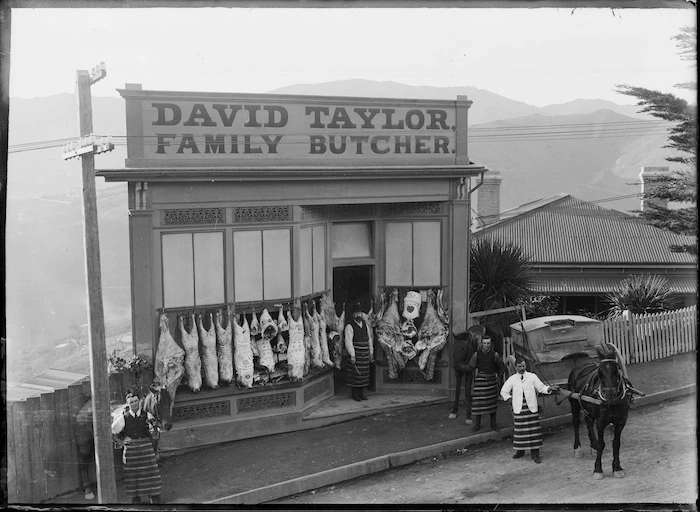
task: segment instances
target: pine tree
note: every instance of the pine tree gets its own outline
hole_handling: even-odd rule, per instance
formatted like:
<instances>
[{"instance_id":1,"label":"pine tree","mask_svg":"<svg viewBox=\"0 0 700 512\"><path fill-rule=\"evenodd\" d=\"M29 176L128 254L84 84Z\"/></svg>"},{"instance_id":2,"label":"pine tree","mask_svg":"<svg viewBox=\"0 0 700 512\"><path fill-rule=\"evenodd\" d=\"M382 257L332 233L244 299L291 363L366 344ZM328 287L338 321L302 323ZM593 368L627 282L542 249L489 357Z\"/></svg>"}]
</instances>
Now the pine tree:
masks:
<instances>
[{"instance_id":1,"label":"pine tree","mask_svg":"<svg viewBox=\"0 0 700 512\"><path fill-rule=\"evenodd\" d=\"M644 107L639 111L676 124L669 129L668 143L664 147L678 150L678 154L666 159L680 165L669 176L661 177L658 181L658 187L644 195L648 198L656 198L681 203L683 207L671 209L650 203L647 211L637 213L653 225L680 235L696 237L697 233L697 148L698 140L697 107L670 93L664 93L640 87L625 85L617 85L617 92L638 98L637 105ZM696 31L694 27L684 27L679 35L674 36L682 60L696 61ZM693 243L669 246L672 251L697 254L697 237ZM697 85L691 82L676 85L677 88L696 89Z\"/></svg>"}]
</instances>

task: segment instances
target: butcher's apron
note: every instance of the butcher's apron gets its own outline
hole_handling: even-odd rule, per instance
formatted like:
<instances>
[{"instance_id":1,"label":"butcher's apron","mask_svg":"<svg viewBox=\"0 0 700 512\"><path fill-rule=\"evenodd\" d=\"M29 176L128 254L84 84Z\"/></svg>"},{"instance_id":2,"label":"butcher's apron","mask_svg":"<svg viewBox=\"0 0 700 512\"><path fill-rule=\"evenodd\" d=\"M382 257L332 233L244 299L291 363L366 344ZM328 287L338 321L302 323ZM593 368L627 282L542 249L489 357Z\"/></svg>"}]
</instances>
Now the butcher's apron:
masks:
<instances>
[{"instance_id":1,"label":"butcher's apron","mask_svg":"<svg viewBox=\"0 0 700 512\"><path fill-rule=\"evenodd\" d=\"M497 412L497 407L498 387L496 374L484 374L480 372L474 378L472 397L472 415L483 415Z\"/></svg>"},{"instance_id":2,"label":"butcher's apron","mask_svg":"<svg viewBox=\"0 0 700 512\"><path fill-rule=\"evenodd\" d=\"M123 455L124 473L126 492L129 497L144 497L157 495L161 495L161 475L157 464L155 455L150 437L146 438L131 439L131 443L125 446Z\"/></svg>"},{"instance_id":3,"label":"butcher's apron","mask_svg":"<svg viewBox=\"0 0 700 512\"><path fill-rule=\"evenodd\" d=\"M353 345L355 352L355 364L351 362L349 354L344 353L342 365L345 378L346 385L350 387L365 387L369 385L369 370L370 364L369 339L365 322L360 326L353 320L350 324L353 330Z\"/></svg>"},{"instance_id":4,"label":"butcher's apron","mask_svg":"<svg viewBox=\"0 0 700 512\"><path fill-rule=\"evenodd\" d=\"M519 414L514 413L513 449L518 450L526 450L539 449L542 445L542 433L539 418L539 413L530 411L526 404L523 404L523 408Z\"/></svg>"}]
</instances>

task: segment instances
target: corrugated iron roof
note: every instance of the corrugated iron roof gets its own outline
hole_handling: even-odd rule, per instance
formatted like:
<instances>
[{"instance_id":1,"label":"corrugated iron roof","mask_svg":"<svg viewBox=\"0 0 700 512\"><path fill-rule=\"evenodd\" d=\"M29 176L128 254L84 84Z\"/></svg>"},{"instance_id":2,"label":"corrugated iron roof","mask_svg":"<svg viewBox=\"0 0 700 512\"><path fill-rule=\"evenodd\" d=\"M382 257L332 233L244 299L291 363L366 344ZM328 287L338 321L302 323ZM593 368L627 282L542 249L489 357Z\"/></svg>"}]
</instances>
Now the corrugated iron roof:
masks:
<instances>
[{"instance_id":1,"label":"corrugated iron roof","mask_svg":"<svg viewBox=\"0 0 700 512\"><path fill-rule=\"evenodd\" d=\"M598 206L566 194L533 202L502 213L500 221L475 231L474 238L487 236L514 243L520 246L533 263L592 263L637 264L642 263L695 264L695 258L687 253L671 252L668 246L695 243L695 237L677 235L655 227L638 217Z\"/></svg>"},{"instance_id":2,"label":"corrugated iron roof","mask_svg":"<svg viewBox=\"0 0 700 512\"><path fill-rule=\"evenodd\" d=\"M557 295L574 293L579 294L594 294L609 293L617 289L620 282L630 276L624 275L608 275L604 276L583 274L565 275L555 275L537 274L532 276L531 288L534 292L546 295ZM672 292L679 294L693 294L697 292L697 278L692 276L663 276Z\"/></svg>"}]
</instances>

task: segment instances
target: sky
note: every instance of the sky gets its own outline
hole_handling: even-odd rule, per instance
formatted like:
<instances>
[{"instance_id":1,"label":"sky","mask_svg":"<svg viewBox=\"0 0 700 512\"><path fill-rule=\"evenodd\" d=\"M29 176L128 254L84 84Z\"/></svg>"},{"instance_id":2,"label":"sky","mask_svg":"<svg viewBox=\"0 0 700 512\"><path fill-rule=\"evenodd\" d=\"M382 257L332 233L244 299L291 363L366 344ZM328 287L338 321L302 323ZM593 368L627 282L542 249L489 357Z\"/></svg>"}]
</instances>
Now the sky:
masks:
<instances>
[{"instance_id":1,"label":"sky","mask_svg":"<svg viewBox=\"0 0 700 512\"><path fill-rule=\"evenodd\" d=\"M125 83L141 83L144 89L159 90L262 93L288 85L355 79L398 82L410 85L447 86L473 86L536 106L562 103L579 98L597 98L632 105L635 99L614 92L615 84L627 84L671 92L695 103L695 93L672 88L675 84L696 79L695 64L679 59L673 38L683 26L695 25L695 9L611 9L607 8L473 9L437 8L399 9L377 8L353 9L168 8L164 9L14 9L12 15L10 98L33 98L74 92L76 70L91 68L104 60L108 77L93 87L93 96L116 96Z\"/></svg>"}]
</instances>

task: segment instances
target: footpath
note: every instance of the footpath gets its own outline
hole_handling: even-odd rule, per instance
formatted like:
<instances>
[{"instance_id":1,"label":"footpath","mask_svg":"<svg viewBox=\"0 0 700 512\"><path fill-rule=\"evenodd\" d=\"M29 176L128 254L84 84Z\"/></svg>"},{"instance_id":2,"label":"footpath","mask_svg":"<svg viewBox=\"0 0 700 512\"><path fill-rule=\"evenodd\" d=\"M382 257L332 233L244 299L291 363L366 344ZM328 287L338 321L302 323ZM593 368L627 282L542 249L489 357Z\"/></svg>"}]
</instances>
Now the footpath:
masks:
<instances>
[{"instance_id":1,"label":"footpath","mask_svg":"<svg viewBox=\"0 0 700 512\"><path fill-rule=\"evenodd\" d=\"M493 431L486 420L478 432L472 432L472 426L465 424L466 412L462 404L457 419L447 419L452 404L444 402L401 408L380 408L373 415L318 428L215 445L169 456L164 460L161 468L163 480L162 499L163 504L210 504L227 505L258 504L403 465L486 442L507 442L512 434L512 418L509 404L500 402L497 415L498 431ZM697 353L687 353L649 362L627 365L629 377L635 388L645 393L646 397L636 397L632 409L649 406L662 401L696 393L697 371ZM542 424L545 429L571 422L568 400L555 404L563 398L552 395L540 398ZM66 504L97 505L96 500L85 501L81 492L55 498L51 504ZM121 481L118 485L119 502L125 504L130 503ZM369 401L381 399L377 393L368 393Z\"/></svg>"}]
</instances>

